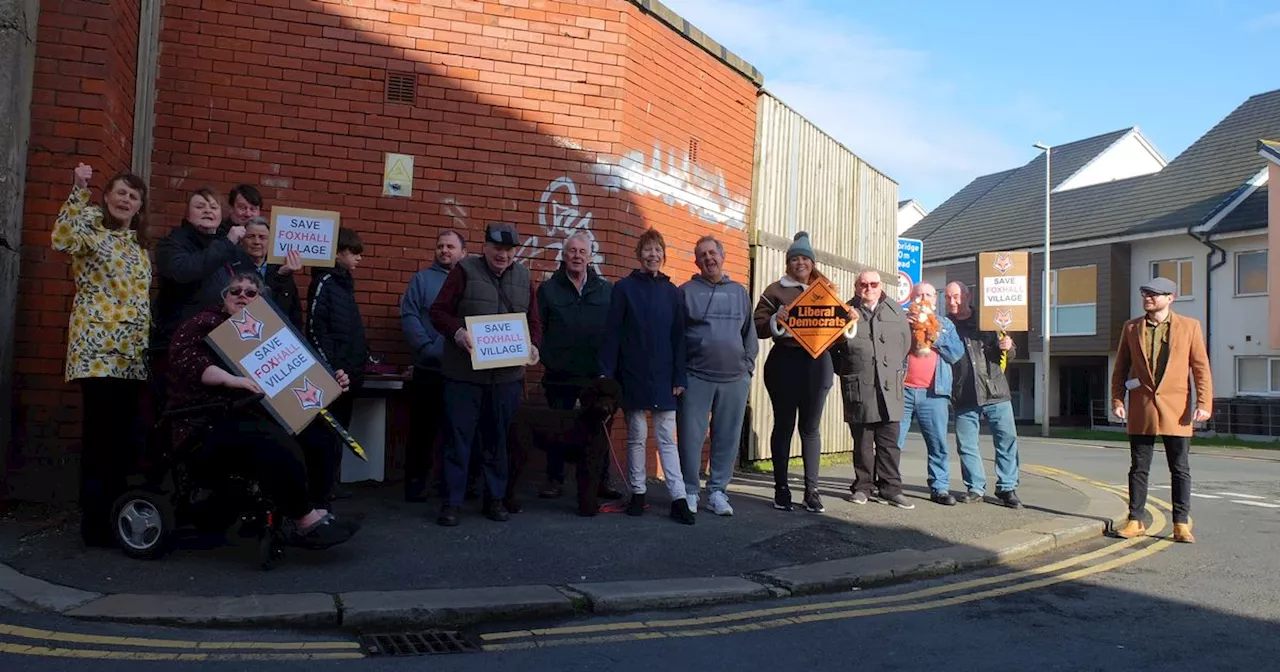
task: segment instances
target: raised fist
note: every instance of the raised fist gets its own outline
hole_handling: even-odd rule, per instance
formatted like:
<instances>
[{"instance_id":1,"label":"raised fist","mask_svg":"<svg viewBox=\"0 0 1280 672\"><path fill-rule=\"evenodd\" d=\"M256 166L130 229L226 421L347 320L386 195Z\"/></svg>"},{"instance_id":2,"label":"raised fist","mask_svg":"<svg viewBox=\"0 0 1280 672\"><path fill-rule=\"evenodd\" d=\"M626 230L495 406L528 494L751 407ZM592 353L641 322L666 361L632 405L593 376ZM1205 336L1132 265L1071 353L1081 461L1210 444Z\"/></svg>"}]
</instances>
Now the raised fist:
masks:
<instances>
[{"instance_id":1,"label":"raised fist","mask_svg":"<svg viewBox=\"0 0 1280 672\"><path fill-rule=\"evenodd\" d=\"M92 177L93 173L92 167L80 162L74 170L74 183L76 187L87 188Z\"/></svg>"}]
</instances>

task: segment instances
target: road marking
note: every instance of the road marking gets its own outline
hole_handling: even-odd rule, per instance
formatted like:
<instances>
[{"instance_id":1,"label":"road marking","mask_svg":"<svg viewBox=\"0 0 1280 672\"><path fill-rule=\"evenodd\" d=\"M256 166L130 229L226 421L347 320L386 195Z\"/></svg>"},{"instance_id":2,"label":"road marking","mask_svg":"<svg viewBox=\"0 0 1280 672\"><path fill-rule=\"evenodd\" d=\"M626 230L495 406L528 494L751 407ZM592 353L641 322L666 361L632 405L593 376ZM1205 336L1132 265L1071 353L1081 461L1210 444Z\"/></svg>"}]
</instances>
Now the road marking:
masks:
<instances>
[{"instance_id":1,"label":"road marking","mask_svg":"<svg viewBox=\"0 0 1280 672\"><path fill-rule=\"evenodd\" d=\"M1250 500L1230 500L1234 503L1245 505L1265 508L1280 509L1280 504L1276 504Z\"/></svg>"},{"instance_id":2,"label":"road marking","mask_svg":"<svg viewBox=\"0 0 1280 672\"><path fill-rule=\"evenodd\" d=\"M364 657L361 652L321 653L225 653L221 654L203 653L168 653L141 651L128 651L89 649L58 648L0 642L0 653L33 656L63 658L128 660L143 661L223 662L260 661L307 661L360 659Z\"/></svg>"},{"instance_id":3,"label":"road marking","mask_svg":"<svg viewBox=\"0 0 1280 672\"><path fill-rule=\"evenodd\" d=\"M1229 497L1236 497L1246 499L1261 500L1266 498L1264 497L1255 495L1231 492L1219 492L1216 494Z\"/></svg>"},{"instance_id":4,"label":"road marking","mask_svg":"<svg viewBox=\"0 0 1280 672\"><path fill-rule=\"evenodd\" d=\"M156 648L210 650L278 650L289 651L360 650L359 642L352 641L274 642L196 641L92 635L36 629L0 623L0 635L6 635L11 637L68 643Z\"/></svg>"},{"instance_id":5,"label":"road marking","mask_svg":"<svg viewBox=\"0 0 1280 672\"><path fill-rule=\"evenodd\" d=\"M1194 493L1190 493L1192 497L1208 499L1222 499L1222 497L1218 495L1212 495L1196 493L1192 492Z\"/></svg>"}]
</instances>

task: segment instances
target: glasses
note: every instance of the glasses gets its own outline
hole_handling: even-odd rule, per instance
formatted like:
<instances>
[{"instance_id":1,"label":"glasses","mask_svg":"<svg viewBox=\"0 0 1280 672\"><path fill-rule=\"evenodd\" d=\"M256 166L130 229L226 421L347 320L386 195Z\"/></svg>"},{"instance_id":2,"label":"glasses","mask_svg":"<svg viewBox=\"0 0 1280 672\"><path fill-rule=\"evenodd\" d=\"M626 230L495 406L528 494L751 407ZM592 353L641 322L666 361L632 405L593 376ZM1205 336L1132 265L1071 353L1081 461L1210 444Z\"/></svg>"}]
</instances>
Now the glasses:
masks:
<instances>
[{"instance_id":1,"label":"glasses","mask_svg":"<svg viewBox=\"0 0 1280 672\"><path fill-rule=\"evenodd\" d=\"M255 298L259 295L259 291L252 288L246 288L234 287L227 290L227 295L239 297L243 296L250 299Z\"/></svg>"},{"instance_id":2,"label":"glasses","mask_svg":"<svg viewBox=\"0 0 1280 672\"><path fill-rule=\"evenodd\" d=\"M1141 291L1140 294L1145 298L1152 298L1165 296L1169 296L1171 294L1165 293L1154 292L1148 291Z\"/></svg>"},{"instance_id":3,"label":"glasses","mask_svg":"<svg viewBox=\"0 0 1280 672\"><path fill-rule=\"evenodd\" d=\"M875 281L877 282L858 282L856 287L863 288L877 288L881 286L881 282Z\"/></svg>"}]
</instances>

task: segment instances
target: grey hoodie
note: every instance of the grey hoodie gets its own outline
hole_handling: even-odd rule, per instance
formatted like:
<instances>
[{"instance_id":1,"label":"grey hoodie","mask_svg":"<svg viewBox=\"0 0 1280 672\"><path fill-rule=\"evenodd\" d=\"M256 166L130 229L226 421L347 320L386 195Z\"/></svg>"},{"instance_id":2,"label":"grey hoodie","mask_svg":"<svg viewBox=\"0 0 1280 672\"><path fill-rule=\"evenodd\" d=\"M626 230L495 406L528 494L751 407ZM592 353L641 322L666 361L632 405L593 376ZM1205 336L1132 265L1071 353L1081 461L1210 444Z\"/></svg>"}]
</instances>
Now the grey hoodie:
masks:
<instances>
[{"instance_id":1,"label":"grey hoodie","mask_svg":"<svg viewBox=\"0 0 1280 672\"><path fill-rule=\"evenodd\" d=\"M700 275L695 275L680 287L686 315L685 330L688 374L713 382L733 382L753 373L758 349L749 294L745 287L732 281L726 273L719 283L713 284Z\"/></svg>"},{"instance_id":2,"label":"grey hoodie","mask_svg":"<svg viewBox=\"0 0 1280 672\"><path fill-rule=\"evenodd\" d=\"M429 312L449 272L436 261L430 266L417 272L413 277L400 303L402 328L414 360L415 367L439 372L445 341L430 321Z\"/></svg>"}]
</instances>

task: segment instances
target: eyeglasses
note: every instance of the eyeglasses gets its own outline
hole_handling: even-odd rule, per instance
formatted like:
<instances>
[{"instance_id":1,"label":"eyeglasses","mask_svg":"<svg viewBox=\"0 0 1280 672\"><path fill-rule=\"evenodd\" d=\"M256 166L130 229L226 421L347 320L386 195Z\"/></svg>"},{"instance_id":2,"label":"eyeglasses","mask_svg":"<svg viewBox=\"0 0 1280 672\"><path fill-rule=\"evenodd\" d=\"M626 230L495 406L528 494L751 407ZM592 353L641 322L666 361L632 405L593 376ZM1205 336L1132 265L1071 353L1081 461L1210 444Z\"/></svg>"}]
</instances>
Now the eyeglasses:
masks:
<instances>
[{"instance_id":1,"label":"eyeglasses","mask_svg":"<svg viewBox=\"0 0 1280 672\"><path fill-rule=\"evenodd\" d=\"M258 289L234 287L227 290L227 295L239 297L243 296L250 299L255 298L259 295Z\"/></svg>"},{"instance_id":2,"label":"eyeglasses","mask_svg":"<svg viewBox=\"0 0 1280 672\"><path fill-rule=\"evenodd\" d=\"M881 286L881 282L875 281L877 282L858 282L856 287L863 288L877 288Z\"/></svg>"},{"instance_id":3,"label":"eyeglasses","mask_svg":"<svg viewBox=\"0 0 1280 672\"><path fill-rule=\"evenodd\" d=\"M1170 294L1157 292L1147 291L1144 290L1139 293L1145 298L1153 298L1157 297L1170 296Z\"/></svg>"}]
</instances>

